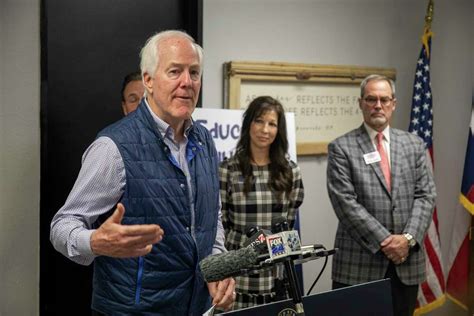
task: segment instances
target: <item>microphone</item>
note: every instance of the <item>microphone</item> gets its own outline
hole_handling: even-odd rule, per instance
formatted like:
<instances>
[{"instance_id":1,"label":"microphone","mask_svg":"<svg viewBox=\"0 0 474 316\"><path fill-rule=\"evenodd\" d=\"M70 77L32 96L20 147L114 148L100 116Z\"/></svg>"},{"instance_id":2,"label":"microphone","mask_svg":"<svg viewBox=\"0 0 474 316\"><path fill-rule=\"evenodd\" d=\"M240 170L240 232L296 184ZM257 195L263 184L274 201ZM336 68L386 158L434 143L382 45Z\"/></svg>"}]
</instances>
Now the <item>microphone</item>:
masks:
<instances>
[{"instance_id":1,"label":"microphone","mask_svg":"<svg viewBox=\"0 0 474 316\"><path fill-rule=\"evenodd\" d=\"M247 234L254 234L245 242L246 247L215 255L211 255L203 259L199 264L203 277L206 282L213 282L236 276L257 273L258 270L272 268L277 262L285 262L285 270L290 262L293 267L294 262L301 263L332 255L336 250L322 251L316 251L319 249L325 249L323 245L317 244L306 246L301 246L297 231L288 231L275 234L268 234L269 231L261 229L258 226L248 230Z\"/></svg>"},{"instance_id":2,"label":"microphone","mask_svg":"<svg viewBox=\"0 0 474 316\"><path fill-rule=\"evenodd\" d=\"M215 255L211 255L205 258L199 263L203 277L206 282L213 282L222 280L226 278L242 275L251 272L255 273L258 270L262 268L261 263L268 259L268 250L266 240L266 236L271 234L271 232L267 230L261 229L257 226L249 226L246 232L246 236L249 238L244 242L242 249L228 251L228 252Z\"/></svg>"},{"instance_id":3,"label":"microphone","mask_svg":"<svg viewBox=\"0 0 474 316\"><path fill-rule=\"evenodd\" d=\"M203 259L199 264L203 277L206 282L213 282L222 280L231 277L243 274L249 269L253 268L258 262L258 255L255 249L249 247L245 247L237 250L233 250L223 253L215 255L211 255Z\"/></svg>"},{"instance_id":4,"label":"microphone","mask_svg":"<svg viewBox=\"0 0 474 316\"><path fill-rule=\"evenodd\" d=\"M276 260L284 258L284 266L288 282L288 288L294 304L297 315L303 316L305 315L299 283L297 278L293 260L291 256L294 255L302 255L301 244L298 232L296 231L288 231L288 224L285 218L277 220L273 226L273 231L277 231L277 234L267 236L267 244L270 254L271 260Z\"/></svg>"},{"instance_id":5,"label":"microphone","mask_svg":"<svg viewBox=\"0 0 474 316\"><path fill-rule=\"evenodd\" d=\"M271 232L267 230L262 229L261 230L259 226L250 226L246 232L246 236L249 238L244 242L243 246L246 247L250 247L255 249L258 254L266 254L268 250L267 249L266 236L271 235Z\"/></svg>"}]
</instances>

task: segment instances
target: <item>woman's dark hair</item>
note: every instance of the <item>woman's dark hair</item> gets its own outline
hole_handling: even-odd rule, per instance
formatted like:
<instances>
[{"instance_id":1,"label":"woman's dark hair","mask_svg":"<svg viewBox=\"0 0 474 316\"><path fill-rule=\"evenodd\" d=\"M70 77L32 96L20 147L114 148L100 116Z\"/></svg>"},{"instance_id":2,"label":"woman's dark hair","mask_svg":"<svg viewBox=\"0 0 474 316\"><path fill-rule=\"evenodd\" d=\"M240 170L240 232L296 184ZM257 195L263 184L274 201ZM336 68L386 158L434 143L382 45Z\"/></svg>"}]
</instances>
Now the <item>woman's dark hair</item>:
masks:
<instances>
[{"instance_id":1,"label":"woman's dark hair","mask_svg":"<svg viewBox=\"0 0 474 316\"><path fill-rule=\"evenodd\" d=\"M239 163L239 167L244 177L244 193L247 194L250 190L252 183L254 179L251 165L252 155L250 145L250 131L251 123L269 111L275 111L278 118L278 130L274 142L271 144L269 153L270 161L269 169L270 173L270 186L273 191L277 193L278 198L282 198L283 193L289 194L292 189L293 176L291 168L286 157L288 149L287 130L284 109L280 102L269 96L261 96L256 98L250 103L243 116L243 121L241 131L241 135L236 148L236 156Z\"/></svg>"}]
</instances>

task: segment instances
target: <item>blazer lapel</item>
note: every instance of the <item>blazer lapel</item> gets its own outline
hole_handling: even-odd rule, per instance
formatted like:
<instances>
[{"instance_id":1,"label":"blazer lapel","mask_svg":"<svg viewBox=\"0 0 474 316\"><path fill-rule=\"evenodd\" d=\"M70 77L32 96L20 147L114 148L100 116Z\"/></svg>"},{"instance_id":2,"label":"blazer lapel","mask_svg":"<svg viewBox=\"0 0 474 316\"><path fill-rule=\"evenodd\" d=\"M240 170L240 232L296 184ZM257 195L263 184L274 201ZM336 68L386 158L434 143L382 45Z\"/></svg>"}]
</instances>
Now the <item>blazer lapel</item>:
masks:
<instances>
[{"instance_id":1,"label":"blazer lapel","mask_svg":"<svg viewBox=\"0 0 474 316\"><path fill-rule=\"evenodd\" d=\"M359 129L359 133L357 137L357 140L361 148L364 155L375 151L373 144L363 124ZM391 195L390 191L389 191L383 174L379 163L370 163L369 166L377 176L381 184L389 196ZM393 171L392 174L392 181L393 179ZM393 182L392 187L393 189Z\"/></svg>"}]
</instances>

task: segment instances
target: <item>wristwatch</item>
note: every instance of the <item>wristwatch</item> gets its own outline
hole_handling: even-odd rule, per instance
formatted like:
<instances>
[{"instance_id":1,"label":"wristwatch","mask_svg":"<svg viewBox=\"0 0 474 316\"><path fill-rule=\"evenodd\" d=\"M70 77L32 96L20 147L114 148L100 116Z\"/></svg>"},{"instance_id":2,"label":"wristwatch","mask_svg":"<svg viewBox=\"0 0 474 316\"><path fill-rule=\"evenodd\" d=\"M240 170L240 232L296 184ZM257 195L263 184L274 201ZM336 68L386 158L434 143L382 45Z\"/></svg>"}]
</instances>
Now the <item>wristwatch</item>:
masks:
<instances>
[{"instance_id":1,"label":"wristwatch","mask_svg":"<svg viewBox=\"0 0 474 316\"><path fill-rule=\"evenodd\" d=\"M412 248L416 245L416 241L411 234L407 233L404 233L403 236L407 239L409 247Z\"/></svg>"}]
</instances>

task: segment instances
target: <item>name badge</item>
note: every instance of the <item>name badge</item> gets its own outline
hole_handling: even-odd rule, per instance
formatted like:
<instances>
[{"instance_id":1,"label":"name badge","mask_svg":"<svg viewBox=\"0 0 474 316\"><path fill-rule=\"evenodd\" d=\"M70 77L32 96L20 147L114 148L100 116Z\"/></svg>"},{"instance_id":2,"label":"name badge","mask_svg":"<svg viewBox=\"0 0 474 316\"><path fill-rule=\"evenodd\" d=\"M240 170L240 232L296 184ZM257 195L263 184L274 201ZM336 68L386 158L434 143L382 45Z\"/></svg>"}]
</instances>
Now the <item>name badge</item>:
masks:
<instances>
[{"instance_id":1,"label":"name badge","mask_svg":"<svg viewBox=\"0 0 474 316\"><path fill-rule=\"evenodd\" d=\"M378 151L374 151L363 155L364 160L366 164L366 165L374 163L381 161L381 159L380 155Z\"/></svg>"}]
</instances>

